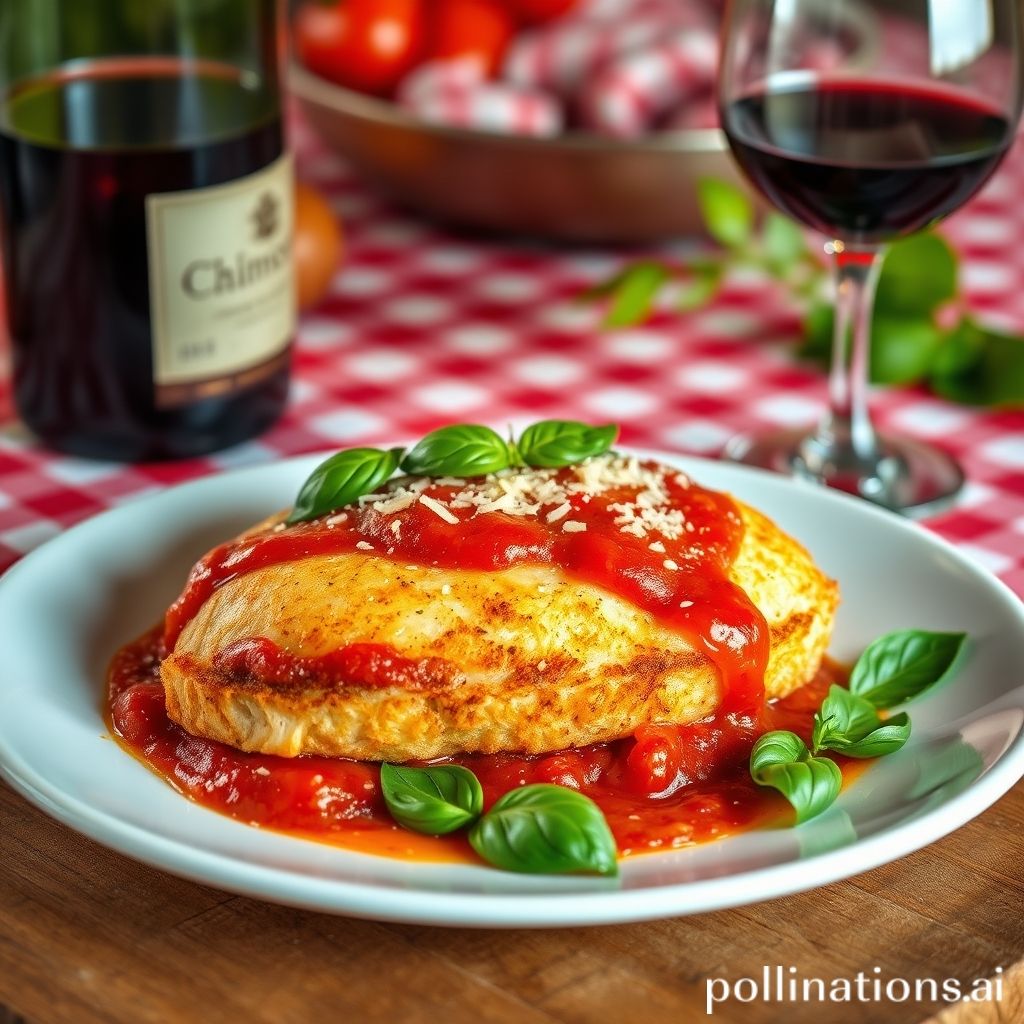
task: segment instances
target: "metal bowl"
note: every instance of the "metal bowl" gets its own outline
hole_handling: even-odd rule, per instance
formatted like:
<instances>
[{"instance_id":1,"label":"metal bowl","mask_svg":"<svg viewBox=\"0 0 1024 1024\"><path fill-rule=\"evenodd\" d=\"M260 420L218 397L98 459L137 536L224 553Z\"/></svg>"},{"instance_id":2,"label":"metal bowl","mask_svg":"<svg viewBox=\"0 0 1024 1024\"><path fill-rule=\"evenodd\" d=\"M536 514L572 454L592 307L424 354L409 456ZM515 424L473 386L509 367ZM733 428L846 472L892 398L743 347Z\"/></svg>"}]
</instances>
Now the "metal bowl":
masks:
<instances>
[{"instance_id":1,"label":"metal bowl","mask_svg":"<svg viewBox=\"0 0 1024 1024\"><path fill-rule=\"evenodd\" d=\"M740 182L722 133L716 129L657 134L641 140L620 142L582 133L540 139L421 123L393 104L337 86L293 64L289 82L313 127L328 145L348 159L367 180L399 202L439 220L464 227L569 242L646 242L685 236L701 229L694 186L699 177L712 176Z\"/></svg>"},{"instance_id":2,"label":"metal bowl","mask_svg":"<svg viewBox=\"0 0 1024 1024\"><path fill-rule=\"evenodd\" d=\"M369 181L401 203L444 222L480 230L568 242L644 243L681 237L702 230L694 186L701 177L712 176L743 184L722 132L716 129L660 133L624 142L576 131L552 138L534 138L447 127L419 121L394 104L346 89L312 74L293 61L289 82L315 129L328 145L348 159ZM854 42L848 58L848 67L867 67L877 58L879 35L874 16L855 2L823 5L829 18L839 18Z\"/></svg>"}]
</instances>

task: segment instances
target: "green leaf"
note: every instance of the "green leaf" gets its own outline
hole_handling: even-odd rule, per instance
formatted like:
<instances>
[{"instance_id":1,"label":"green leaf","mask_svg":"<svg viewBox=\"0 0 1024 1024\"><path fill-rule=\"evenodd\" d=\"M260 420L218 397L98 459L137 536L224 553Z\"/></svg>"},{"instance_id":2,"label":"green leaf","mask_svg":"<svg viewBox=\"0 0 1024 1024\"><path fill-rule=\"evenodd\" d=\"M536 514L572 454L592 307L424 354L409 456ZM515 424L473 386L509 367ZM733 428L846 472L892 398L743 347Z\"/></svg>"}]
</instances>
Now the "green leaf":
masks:
<instances>
[{"instance_id":1,"label":"green leaf","mask_svg":"<svg viewBox=\"0 0 1024 1024\"><path fill-rule=\"evenodd\" d=\"M777 764L785 764L805 758L809 752L803 740L793 732L784 730L766 732L758 739L751 753L751 771Z\"/></svg>"},{"instance_id":2,"label":"green leaf","mask_svg":"<svg viewBox=\"0 0 1024 1024\"><path fill-rule=\"evenodd\" d=\"M859 758L872 758L888 755L900 749L907 741L911 733L911 725L909 717L906 713L901 713L885 720L876 728L859 740L830 743L829 748L850 757Z\"/></svg>"},{"instance_id":3,"label":"green leaf","mask_svg":"<svg viewBox=\"0 0 1024 1024\"><path fill-rule=\"evenodd\" d=\"M616 847L614 839L600 808L589 798L574 790L551 784L534 784L515 789L501 797L470 831L469 840L474 849L484 860L504 870L531 873L572 873L579 872L613 875L617 873Z\"/></svg>"},{"instance_id":4,"label":"green leaf","mask_svg":"<svg viewBox=\"0 0 1024 1024\"><path fill-rule=\"evenodd\" d=\"M852 740L860 739L874 729L880 722L877 710L870 702L837 685L832 685L819 710L815 715L812 744L815 753L823 747L829 747L829 740L846 738Z\"/></svg>"},{"instance_id":5,"label":"green leaf","mask_svg":"<svg viewBox=\"0 0 1024 1024\"><path fill-rule=\"evenodd\" d=\"M419 768L382 763L380 769L381 788L388 809L394 819L406 829L431 835L447 834L472 823L479 818L483 807L483 795L481 785L472 771L459 765L437 765L425 768Z\"/></svg>"},{"instance_id":6,"label":"green leaf","mask_svg":"<svg viewBox=\"0 0 1024 1024\"><path fill-rule=\"evenodd\" d=\"M870 373L872 382L898 385L915 383L927 376L943 341L943 333L932 320L908 317L894 318L877 315L873 319L870 358Z\"/></svg>"},{"instance_id":7,"label":"green leaf","mask_svg":"<svg viewBox=\"0 0 1024 1024\"><path fill-rule=\"evenodd\" d=\"M747 194L738 187L722 180L711 178L702 178L697 185L697 197L701 213L708 232L716 240L729 248L738 248L750 241L754 220L754 207Z\"/></svg>"},{"instance_id":8,"label":"green leaf","mask_svg":"<svg viewBox=\"0 0 1024 1024\"><path fill-rule=\"evenodd\" d=\"M944 339L932 367L931 386L941 396L958 402L1002 408L1024 408L1024 339L983 328L966 319Z\"/></svg>"},{"instance_id":9,"label":"green leaf","mask_svg":"<svg viewBox=\"0 0 1024 1024\"><path fill-rule=\"evenodd\" d=\"M807 243L802 230L795 222L777 212L770 212L765 216L762 231L762 243L763 253L769 266L779 277L791 268L794 263L803 259L808 253Z\"/></svg>"},{"instance_id":10,"label":"green leaf","mask_svg":"<svg viewBox=\"0 0 1024 1024\"><path fill-rule=\"evenodd\" d=\"M882 722L873 704L837 685L833 685L815 717L812 745L815 753L821 749L829 749L853 757L875 757L894 752L904 745L910 734L910 721L905 713Z\"/></svg>"},{"instance_id":11,"label":"green leaf","mask_svg":"<svg viewBox=\"0 0 1024 1024\"><path fill-rule=\"evenodd\" d=\"M289 525L321 516L351 503L363 495L371 493L382 483L389 479L398 467L403 449L395 448L385 451L373 448L352 448L337 453L317 466L301 488L294 507L285 522Z\"/></svg>"},{"instance_id":12,"label":"green leaf","mask_svg":"<svg viewBox=\"0 0 1024 1024\"><path fill-rule=\"evenodd\" d=\"M826 366L830 365L833 347L834 307L830 302L819 301L812 304L805 317L802 342L797 352L800 357L809 359Z\"/></svg>"},{"instance_id":13,"label":"green leaf","mask_svg":"<svg viewBox=\"0 0 1024 1024\"><path fill-rule=\"evenodd\" d=\"M580 422L561 420L545 420L532 425L523 432L516 447L523 462L528 466L553 468L564 467L607 452L616 439L620 430L617 424L594 426Z\"/></svg>"},{"instance_id":14,"label":"green leaf","mask_svg":"<svg viewBox=\"0 0 1024 1024\"><path fill-rule=\"evenodd\" d=\"M937 377L957 377L970 372L976 367L983 355L985 347L985 332L968 317L964 317L959 324L947 333L936 355L932 369L933 374Z\"/></svg>"},{"instance_id":15,"label":"green leaf","mask_svg":"<svg viewBox=\"0 0 1024 1024\"><path fill-rule=\"evenodd\" d=\"M677 298L677 308L684 313L700 308L710 302L717 294L725 269L720 265L693 268L693 275L683 286Z\"/></svg>"},{"instance_id":16,"label":"green leaf","mask_svg":"<svg viewBox=\"0 0 1024 1024\"><path fill-rule=\"evenodd\" d=\"M896 706L916 697L945 677L963 646L966 637L965 633L938 633L919 630L907 630L888 634L874 641L859 658L850 676L850 691L868 701L877 708L886 709Z\"/></svg>"},{"instance_id":17,"label":"green leaf","mask_svg":"<svg viewBox=\"0 0 1024 1024\"><path fill-rule=\"evenodd\" d=\"M491 428L482 425L458 424L441 428L430 433L409 451L401 462L401 467L405 473L430 476L482 476L509 467L512 456L507 442Z\"/></svg>"},{"instance_id":18,"label":"green leaf","mask_svg":"<svg viewBox=\"0 0 1024 1024\"><path fill-rule=\"evenodd\" d=\"M642 262L627 268L620 276L611 293L612 297L609 309L604 321L606 327L625 327L641 323L649 317L655 297L668 276L668 270L660 264L648 262Z\"/></svg>"},{"instance_id":19,"label":"green leaf","mask_svg":"<svg viewBox=\"0 0 1024 1024\"><path fill-rule=\"evenodd\" d=\"M801 738L792 732L776 731L764 734L754 745L750 759L750 774L756 784L777 789L794 807L797 823L801 823L821 813L833 803L841 790L842 776L839 768L831 759L812 756Z\"/></svg>"},{"instance_id":20,"label":"green leaf","mask_svg":"<svg viewBox=\"0 0 1024 1024\"><path fill-rule=\"evenodd\" d=\"M889 248L881 270L875 302L876 315L892 318L911 317L930 317L939 305L955 296L957 288L957 256L945 240L933 232L925 232L894 242Z\"/></svg>"}]
</instances>

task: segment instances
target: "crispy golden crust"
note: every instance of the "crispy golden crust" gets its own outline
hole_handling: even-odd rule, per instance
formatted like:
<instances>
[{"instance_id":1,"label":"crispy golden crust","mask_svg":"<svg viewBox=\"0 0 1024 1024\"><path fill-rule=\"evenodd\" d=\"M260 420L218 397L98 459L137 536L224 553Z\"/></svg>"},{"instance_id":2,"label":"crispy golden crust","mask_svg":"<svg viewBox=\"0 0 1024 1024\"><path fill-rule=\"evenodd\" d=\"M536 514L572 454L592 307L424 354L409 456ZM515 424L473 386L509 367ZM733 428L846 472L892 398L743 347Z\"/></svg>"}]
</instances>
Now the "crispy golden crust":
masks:
<instances>
[{"instance_id":1,"label":"crispy golden crust","mask_svg":"<svg viewBox=\"0 0 1024 1024\"><path fill-rule=\"evenodd\" d=\"M308 753L372 760L426 759L472 751L537 753L623 737L647 722L692 722L712 713L720 700L717 673L706 657L632 604L547 566L521 566L496 573L404 566L372 554L354 553L313 557L256 571L226 584L211 597L185 629L162 669L169 716L189 731L247 750L290 756ZM784 696L816 672L832 629L837 587L818 570L805 550L758 512L737 502L745 522L745 537L731 574L768 619L772 641L766 683L769 696ZM317 655L351 642L388 644L408 658L440 657L458 665L465 675L455 686L448 680L416 690L396 688L277 686L229 678L212 667L212 657L232 641L255 635L268 637L290 654Z\"/></svg>"}]
</instances>

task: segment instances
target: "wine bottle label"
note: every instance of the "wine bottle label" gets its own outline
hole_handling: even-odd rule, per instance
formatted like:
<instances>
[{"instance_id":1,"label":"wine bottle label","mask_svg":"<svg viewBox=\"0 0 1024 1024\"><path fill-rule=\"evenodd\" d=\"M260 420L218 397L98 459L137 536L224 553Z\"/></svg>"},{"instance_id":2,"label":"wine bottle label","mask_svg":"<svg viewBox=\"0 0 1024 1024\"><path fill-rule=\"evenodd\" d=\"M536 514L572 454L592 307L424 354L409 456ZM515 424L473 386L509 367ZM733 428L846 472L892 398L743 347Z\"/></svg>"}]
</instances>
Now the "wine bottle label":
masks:
<instances>
[{"instance_id":1,"label":"wine bottle label","mask_svg":"<svg viewBox=\"0 0 1024 1024\"><path fill-rule=\"evenodd\" d=\"M294 200L292 162L287 154L262 170L219 186L147 195L146 204L154 379L157 405L167 408L251 385L279 368L288 358L288 347L296 324L292 247Z\"/></svg>"}]
</instances>

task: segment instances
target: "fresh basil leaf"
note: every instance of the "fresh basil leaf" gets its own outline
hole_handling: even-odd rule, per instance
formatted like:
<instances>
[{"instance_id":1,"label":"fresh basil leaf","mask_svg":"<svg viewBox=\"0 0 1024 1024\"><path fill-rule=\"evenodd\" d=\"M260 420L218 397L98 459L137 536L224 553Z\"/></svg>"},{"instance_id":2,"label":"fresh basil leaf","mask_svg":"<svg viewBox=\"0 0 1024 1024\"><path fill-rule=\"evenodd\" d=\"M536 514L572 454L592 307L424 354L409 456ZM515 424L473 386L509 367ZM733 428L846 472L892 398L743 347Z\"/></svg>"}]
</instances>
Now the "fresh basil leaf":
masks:
<instances>
[{"instance_id":1,"label":"fresh basil leaf","mask_svg":"<svg viewBox=\"0 0 1024 1024\"><path fill-rule=\"evenodd\" d=\"M896 318L876 315L873 321L870 354L870 378L873 383L903 385L916 383L927 376L943 341L943 331L929 318L900 317Z\"/></svg>"},{"instance_id":2,"label":"fresh basil leaf","mask_svg":"<svg viewBox=\"0 0 1024 1024\"><path fill-rule=\"evenodd\" d=\"M469 477L486 475L507 468L512 461L508 443L490 427L471 424L458 424L438 429L428 434L407 453L401 463L403 472L416 475Z\"/></svg>"},{"instance_id":3,"label":"fresh basil leaf","mask_svg":"<svg viewBox=\"0 0 1024 1024\"><path fill-rule=\"evenodd\" d=\"M736 248L743 246L750 240L754 222L754 209L750 198L738 187L730 183L712 178L704 178L699 181L697 187L698 204L707 230L714 239L727 247Z\"/></svg>"},{"instance_id":4,"label":"fresh basil leaf","mask_svg":"<svg viewBox=\"0 0 1024 1024\"><path fill-rule=\"evenodd\" d=\"M920 630L906 630L888 634L874 641L859 658L851 674L849 686L851 692L866 699L877 708L888 709L912 699L945 677L961 649L966 637L964 633L939 633Z\"/></svg>"},{"instance_id":5,"label":"fresh basil leaf","mask_svg":"<svg viewBox=\"0 0 1024 1024\"><path fill-rule=\"evenodd\" d=\"M614 838L601 811L593 801L579 792L558 785L534 784L515 789L501 797L470 831L469 840L474 849L484 860L504 870L531 873L573 873L578 872L614 875L618 870Z\"/></svg>"},{"instance_id":6,"label":"fresh basil leaf","mask_svg":"<svg viewBox=\"0 0 1024 1024\"><path fill-rule=\"evenodd\" d=\"M388 809L394 819L406 829L431 835L447 834L472 823L479 818L483 807L483 795L481 785L472 771L459 765L442 765L420 768L382 763L380 770L381 789Z\"/></svg>"},{"instance_id":7,"label":"fresh basil leaf","mask_svg":"<svg viewBox=\"0 0 1024 1024\"><path fill-rule=\"evenodd\" d=\"M838 749L830 745L832 741L857 741L881 724L877 709L868 701L837 685L832 685L819 710L815 715L812 739L812 747L815 753L821 748Z\"/></svg>"},{"instance_id":8,"label":"fresh basil leaf","mask_svg":"<svg viewBox=\"0 0 1024 1024\"><path fill-rule=\"evenodd\" d=\"M955 296L957 289L957 256L948 243L935 232L923 232L894 242L888 248L879 279L875 301L876 316L929 318L939 305Z\"/></svg>"},{"instance_id":9,"label":"fresh basil leaf","mask_svg":"<svg viewBox=\"0 0 1024 1024\"><path fill-rule=\"evenodd\" d=\"M939 350L936 355L932 369L934 374L939 377L948 376L956 377L971 370L977 365L983 354L985 346L985 331L969 317L965 315L960 322L947 333Z\"/></svg>"},{"instance_id":10,"label":"fresh basil leaf","mask_svg":"<svg viewBox=\"0 0 1024 1024\"><path fill-rule=\"evenodd\" d=\"M611 302L603 324L608 327L625 327L641 323L649 317L657 293L668 277L668 271L663 265L650 262L642 262L629 267L620 276L611 294Z\"/></svg>"},{"instance_id":11,"label":"fresh basil leaf","mask_svg":"<svg viewBox=\"0 0 1024 1024\"><path fill-rule=\"evenodd\" d=\"M778 275L782 275L791 268L793 264L802 259L808 252L806 240L802 230L795 222L777 212L770 212L765 215L762 230L762 244L764 256L772 270Z\"/></svg>"},{"instance_id":12,"label":"fresh basil leaf","mask_svg":"<svg viewBox=\"0 0 1024 1024\"><path fill-rule=\"evenodd\" d=\"M293 509L285 522L289 525L318 517L356 501L362 495L371 493L382 483L388 480L398 467L402 454L402 448L394 448L386 451L373 448L353 448L338 452L317 466L301 488Z\"/></svg>"},{"instance_id":13,"label":"fresh basil leaf","mask_svg":"<svg viewBox=\"0 0 1024 1024\"><path fill-rule=\"evenodd\" d=\"M688 312L702 307L709 303L716 295L720 286L724 271L722 265L713 265L693 268L693 275L683 286L676 299L676 307L683 312Z\"/></svg>"},{"instance_id":14,"label":"fresh basil leaf","mask_svg":"<svg viewBox=\"0 0 1024 1024\"><path fill-rule=\"evenodd\" d=\"M815 753L821 749L829 749L851 757L878 757L894 752L904 745L910 734L910 721L905 713L883 721L873 704L841 687L833 685L815 717L812 745Z\"/></svg>"},{"instance_id":15,"label":"fresh basil leaf","mask_svg":"<svg viewBox=\"0 0 1024 1024\"><path fill-rule=\"evenodd\" d=\"M807 756L809 752L803 740L793 732L785 730L777 730L765 733L758 740L752 749L750 763L751 771L777 764L784 764L799 760Z\"/></svg>"},{"instance_id":16,"label":"fresh basil leaf","mask_svg":"<svg viewBox=\"0 0 1024 1024\"><path fill-rule=\"evenodd\" d=\"M616 439L620 428L615 424L593 426L582 422L562 420L544 420L525 428L516 446L521 459L527 466L553 468L564 467L607 452Z\"/></svg>"},{"instance_id":17,"label":"fresh basil leaf","mask_svg":"<svg viewBox=\"0 0 1024 1024\"><path fill-rule=\"evenodd\" d=\"M818 301L812 304L804 318L802 342L798 350L799 356L827 367L831 362L833 346L834 318L834 307L831 303Z\"/></svg>"},{"instance_id":18,"label":"fresh basil leaf","mask_svg":"<svg viewBox=\"0 0 1024 1024\"><path fill-rule=\"evenodd\" d=\"M750 759L750 774L756 784L777 789L794 807L797 823L801 823L821 813L835 801L841 789L842 775L836 763L829 759L812 756L801 738L788 730L765 733L754 745Z\"/></svg>"},{"instance_id":19,"label":"fresh basil leaf","mask_svg":"<svg viewBox=\"0 0 1024 1024\"><path fill-rule=\"evenodd\" d=\"M911 733L911 725L909 717L906 713L900 713L882 721L878 726L854 742L834 736L826 746L830 749L849 757L860 758L871 758L884 756L896 752L907 742Z\"/></svg>"},{"instance_id":20,"label":"fresh basil leaf","mask_svg":"<svg viewBox=\"0 0 1024 1024\"><path fill-rule=\"evenodd\" d=\"M1001 408L1024 408L1024 339L980 327L966 318L946 338L936 355L932 370L930 384L938 395L957 402Z\"/></svg>"}]
</instances>

